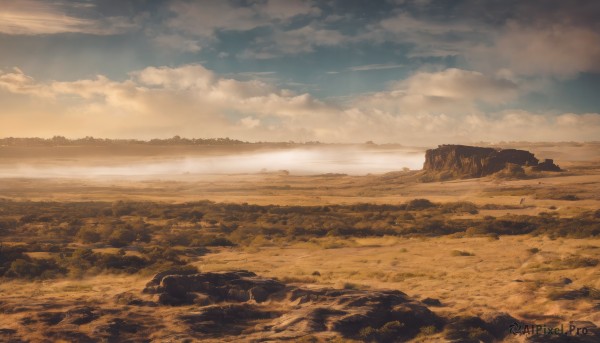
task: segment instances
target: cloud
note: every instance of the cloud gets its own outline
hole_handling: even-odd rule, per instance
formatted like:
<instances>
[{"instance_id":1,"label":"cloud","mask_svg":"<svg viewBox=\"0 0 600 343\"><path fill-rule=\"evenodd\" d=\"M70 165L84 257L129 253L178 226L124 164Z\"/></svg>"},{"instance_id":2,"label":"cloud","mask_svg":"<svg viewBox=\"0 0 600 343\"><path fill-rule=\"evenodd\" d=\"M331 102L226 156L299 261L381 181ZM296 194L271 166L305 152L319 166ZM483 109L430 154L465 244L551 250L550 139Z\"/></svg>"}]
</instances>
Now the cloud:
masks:
<instances>
[{"instance_id":1,"label":"cloud","mask_svg":"<svg viewBox=\"0 0 600 343\"><path fill-rule=\"evenodd\" d=\"M251 129L259 126L260 124L260 120L252 117L250 116L246 117L245 117L240 120L240 123L244 126Z\"/></svg>"},{"instance_id":2,"label":"cloud","mask_svg":"<svg viewBox=\"0 0 600 343\"><path fill-rule=\"evenodd\" d=\"M539 75L565 77L571 77L581 72L600 72L600 33L592 28L558 23L539 26L527 26L511 21L500 33L494 37L491 45L484 46L480 45L472 50L470 57L473 63L481 69L500 68L507 68L521 75Z\"/></svg>"},{"instance_id":3,"label":"cloud","mask_svg":"<svg viewBox=\"0 0 600 343\"><path fill-rule=\"evenodd\" d=\"M257 10L263 12L267 18L279 20L288 20L297 16L314 16L319 15L321 11L312 1L294 0L269 0L263 5L257 7Z\"/></svg>"},{"instance_id":4,"label":"cloud","mask_svg":"<svg viewBox=\"0 0 600 343\"><path fill-rule=\"evenodd\" d=\"M395 11L392 15L372 24L368 25L365 31L353 37L355 41L379 43L390 42L397 43L407 43L413 45L406 54L409 57L443 57L460 55L468 47L478 42L487 30L480 25L470 25L466 22L452 21L447 20L443 21L425 17L421 19L408 12L402 11Z\"/></svg>"},{"instance_id":5,"label":"cloud","mask_svg":"<svg viewBox=\"0 0 600 343\"><path fill-rule=\"evenodd\" d=\"M153 38L154 43L159 47L163 49L170 50L174 50L180 52L199 52L202 48L198 40L190 39L178 34L160 34Z\"/></svg>"},{"instance_id":6,"label":"cloud","mask_svg":"<svg viewBox=\"0 0 600 343\"><path fill-rule=\"evenodd\" d=\"M44 135L131 137L147 138L180 135L191 137L232 137L248 140L350 142L374 141L426 145L455 142L515 140L595 140L600 132L600 113L579 114L569 113L559 115L513 110L488 113L481 108L480 104L496 104L511 101L517 96L518 85L511 81L468 70L448 69L436 72L421 72L391 84L388 90L355 97L342 104L333 104L316 99L308 93L298 94L263 81L253 80L245 81L224 77L200 65L193 64L176 67L150 67L130 73L128 80L116 81L103 76L73 81L40 82L18 69L0 72L0 100L5 108L0 115L3 125L0 129L0 136L21 136Z\"/></svg>"},{"instance_id":7,"label":"cloud","mask_svg":"<svg viewBox=\"0 0 600 343\"><path fill-rule=\"evenodd\" d=\"M35 0L23 0L13 2L5 1L0 8L0 33L14 35L34 35L49 34L72 33L81 33L99 35L108 35L117 34L129 30L138 26L138 21L141 17L131 19L118 16L110 16L97 19L91 19L67 14L68 11L75 11L95 6L90 6L84 7L74 3L47 2Z\"/></svg>"},{"instance_id":8,"label":"cloud","mask_svg":"<svg viewBox=\"0 0 600 343\"><path fill-rule=\"evenodd\" d=\"M403 53L406 57L413 58L454 56L458 58L465 58L470 68L489 73L503 69L512 71L516 75L527 77L555 77L566 78L573 77L582 72L600 72L600 26L596 19L600 5L594 1L577 3L552 0L541 2L515 1L511 0L495 3L466 0L450 6L443 6L441 2L433 2L420 7L405 1L396 2L400 7L392 11L391 15L367 26L366 30L352 38L356 41L377 43L410 44Z\"/></svg>"},{"instance_id":9,"label":"cloud","mask_svg":"<svg viewBox=\"0 0 600 343\"><path fill-rule=\"evenodd\" d=\"M258 117L270 117L277 122L283 118L292 122L299 117L329 112L328 106L307 94L298 94L258 80L242 81L221 77L200 65L185 65L177 68L161 67L150 67L131 73L129 79L124 81L113 81L104 76L74 81L62 81L40 82L18 70L0 73L0 90L5 91L0 98L10 98L14 94L33 97L32 101L23 99L23 103L39 103L39 107L22 111L30 114L21 117L40 116L35 120L29 120L13 127L5 128L2 134L11 135L20 130L36 130L34 123L47 123L53 117L60 117L56 109L61 108L63 113L69 113L78 119L68 124L80 123L79 131L96 135L108 132L112 136L120 132L137 135L141 133L147 137L152 135L177 134L214 137L244 135L244 130L258 129L262 122ZM52 113L48 113L43 104L52 105ZM166 128L164 132L158 131L160 127Z\"/></svg>"},{"instance_id":10,"label":"cloud","mask_svg":"<svg viewBox=\"0 0 600 343\"><path fill-rule=\"evenodd\" d=\"M406 79L392 83L390 89L360 97L354 101L354 105L360 108L375 108L395 114L443 113L448 114L461 114L475 111L479 104L499 104L508 102L515 99L518 95L518 85L509 80L490 77L478 72L452 68L437 72L419 72Z\"/></svg>"},{"instance_id":11,"label":"cloud","mask_svg":"<svg viewBox=\"0 0 600 343\"><path fill-rule=\"evenodd\" d=\"M379 70L383 70L400 68L405 67L404 65L400 64L367 64L369 65L364 65L356 66L348 68L348 70L353 71L364 71Z\"/></svg>"},{"instance_id":12,"label":"cloud","mask_svg":"<svg viewBox=\"0 0 600 343\"><path fill-rule=\"evenodd\" d=\"M34 94L40 96L49 96L50 94L45 94L41 86L37 84L33 78L24 74L20 69L15 67L12 72L0 72L0 88L11 93L18 94Z\"/></svg>"},{"instance_id":13,"label":"cloud","mask_svg":"<svg viewBox=\"0 0 600 343\"><path fill-rule=\"evenodd\" d=\"M471 32L475 29L473 27L463 23L445 23L432 21L420 20L404 12L399 12L393 16L384 19L378 24L382 29L390 33L399 34L418 34L439 35L451 32Z\"/></svg>"},{"instance_id":14,"label":"cloud","mask_svg":"<svg viewBox=\"0 0 600 343\"><path fill-rule=\"evenodd\" d=\"M505 79L500 79L487 76L479 72L465 70L454 68L450 68L439 72L419 72L408 79L395 84L398 86L405 89L408 94L419 94L424 96L450 99L460 101L477 101L495 104L496 103L502 103L514 99L517 95L517 90L518 86L512 81Z\"/></svg>"},{"instance_id":15,"label":"cloud","mask_svg":"<svg viewBox=\"0 0 600 343\"><path fill-rule=\"evenodd\" d=\"M242 57L247 58L268 59L278 57L282 55L292 55L313 52L316 47L331 46L337 46L349 42L351 38L342 34L339 31L321 28L314 25L307 25L298 29L285 31L281 30L276 30L270 35L257 38L253 43L253 47L243 52Z\"/></svg>"},{"instance_id":16,"label":"cloud","mask_svg":"<svg viewBox=\"0 0 600 343\"><path fill-rule=\"evenodd\" d=\"M175 16L166 22L170 28L196 36L214 38L215 31L247 31L258 27L269 26L288 21L297 16L312 16L320 14L320 10L309 1L295 0L281 0L251 1L245 6L235 6L232 2L224 0L207 0L202 2L186 1L175 1L170 6L170 10Z\"/></svg>"},{"instance_id":17,"label":"cloud","mask_svg":"<svg viewBox=\"0 0 600 343\"><path fill-rule=\"evenodd\" d=\"M336 45L344 43L348 38L336 30L324 28L319 24L308 24L290 29L289 24L297 18L309 19L318 17L322 12L315 2L300 0L279 0L251 1L243 5L235 4L229 1L213 0L199 2L183 1L177 1L171 4L170 11L175 15L165 23L169 29L195 37L207 43L217 40L217 32L230 31L248 31L258 28L264 28L265 32L250 41L251 46L239 54L240 58L269 59L287 55L313 52L315 47Z\"/></svg>"},{"instance_id":18,"label":"cloud","mask_svg":"<svg viewBox=\"0 0 600 343\"><path fill-rule=\"evenodd\" d=\"M140 71L130 73L139 83L150 86L157 86L168 89L182 90L191 89L206 90L215 83L216 77L213 72L196 63L191 65L185 65L177 68L163 67L148 67Z\"/></svg>"}]
</instances>

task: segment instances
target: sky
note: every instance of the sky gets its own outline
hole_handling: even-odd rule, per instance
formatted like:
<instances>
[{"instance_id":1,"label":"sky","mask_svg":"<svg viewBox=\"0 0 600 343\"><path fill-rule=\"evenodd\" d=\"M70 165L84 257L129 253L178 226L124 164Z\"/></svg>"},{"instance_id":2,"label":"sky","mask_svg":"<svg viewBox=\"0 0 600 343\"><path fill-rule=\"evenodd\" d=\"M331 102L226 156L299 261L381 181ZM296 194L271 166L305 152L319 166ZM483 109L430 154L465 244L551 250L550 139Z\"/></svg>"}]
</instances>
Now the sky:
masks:
<instances>
[{"instance_id":1,"label":"sky","mask_svg":"<svg viewBox=\"0 0 600 343\"><path fill-rule=\"evenodd\" d=\"M600 1L457 0L453 1L417 0L327 0L321 1L287 0L144 0L76 0L70 1L0 0L0 137L47 137L166 138L176 135L192 138L227 137L250 141L310 141L356 143L368 141L425 146L448 143L519 141L600 141L600 13Z\"/></svg>"}]
</instances>

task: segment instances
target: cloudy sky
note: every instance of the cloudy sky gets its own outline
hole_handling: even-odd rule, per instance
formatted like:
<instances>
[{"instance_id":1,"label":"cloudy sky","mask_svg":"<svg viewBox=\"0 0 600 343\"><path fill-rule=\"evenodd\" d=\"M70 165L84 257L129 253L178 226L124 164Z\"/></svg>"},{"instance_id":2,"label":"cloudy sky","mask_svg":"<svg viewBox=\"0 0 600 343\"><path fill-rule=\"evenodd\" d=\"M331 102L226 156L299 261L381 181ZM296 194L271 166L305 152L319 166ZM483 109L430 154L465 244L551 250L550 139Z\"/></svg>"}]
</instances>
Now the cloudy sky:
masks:
<instances>
[{"instance_id":1,"label":"cloudy sky","mask_svg":"<svg viewBox=\"0 0 600 343\"><path fill-rule=\"evenodd\" d=\"M142 138L181 136L190 137L228 137L253 141L280 141L365 142L434 145L438 143L523 140L532 141L573 141L600 140L600 1L461 0L457 1L413 0L336 0L314 1L290 0L163 0L120 0L84 1L0 0L0 137L12 136Z\"/></svg>"}]
</instances>

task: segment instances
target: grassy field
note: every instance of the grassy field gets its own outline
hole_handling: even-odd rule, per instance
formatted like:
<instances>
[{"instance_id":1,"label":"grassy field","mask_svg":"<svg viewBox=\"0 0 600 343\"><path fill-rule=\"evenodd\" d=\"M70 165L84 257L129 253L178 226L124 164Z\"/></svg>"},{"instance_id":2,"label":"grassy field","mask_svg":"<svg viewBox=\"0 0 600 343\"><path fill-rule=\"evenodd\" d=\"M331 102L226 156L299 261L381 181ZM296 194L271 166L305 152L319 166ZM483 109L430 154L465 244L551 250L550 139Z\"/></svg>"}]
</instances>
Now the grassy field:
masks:
<instances>
[{"instance_id":1,"label":"grassy field","mask_svg":"<svg viewBox=\"0 0 600 343\"><path fill-rule=\"evenodd\" d=\"M458 318L485 318L502 312L519 321L552 325L575 323L591 328L600 324L600 161L596 145L566 146L528 146L554 159L566 172L541 174L534 178L513 180L491 177L440 182L422 182L423 171L410 170L368 175L297 175L283 171L233 174L191 174L145 177L5 177L0 179L0 276L0 310L0 341L140 341L179 342L200 340L227 341L279 341L281 332L270 331L269 319L255 319L244 329L247 337L224 330L221 336L196 330L180 318L203 309L196 305L164 306L156 295L141 292L155 273L170 268L195 268L202 273L247 270L292 286L315 291L325 288L371 292L399 289L418 304L424 304L446 324L422 327L419 334L410 334L411 341L450 341ZM312 342L327 341L385 341L384 326L365 328L361 334L343 335L332 329L317 329L309 325L287 340ZM532 337L490 336L484 329L463 328L472 341L523 341ZM260 306L274 311L294 308L301 304L276 298ZM5 151L0 170L19 160L17 153ZM127 152L146 160L173 153L167 152ZM28 151L21 160L26 164L43 157L39 151ZM110 152L98 151L89 158L99 164ZM82 152L70 152L79 165L88 163ZM69 164L65 156L49 157L52 163Z\"/></svg>"}]
</instances>

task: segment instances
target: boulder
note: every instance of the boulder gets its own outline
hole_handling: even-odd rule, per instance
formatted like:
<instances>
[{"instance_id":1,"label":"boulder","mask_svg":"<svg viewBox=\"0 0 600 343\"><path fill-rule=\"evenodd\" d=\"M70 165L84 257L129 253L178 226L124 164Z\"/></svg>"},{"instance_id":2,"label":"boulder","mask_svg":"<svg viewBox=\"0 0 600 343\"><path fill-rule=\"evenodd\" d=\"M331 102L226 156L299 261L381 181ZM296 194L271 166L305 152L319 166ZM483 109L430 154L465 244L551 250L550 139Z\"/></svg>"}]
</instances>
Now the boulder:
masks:
<instances>
[{"instance_id":1,"label":"boulder","mask_svg":"<svg viewBox=\"0 0 600 343\"><path fill-rule=\"evenodd\" d=\"M167 275L160 273L162 277L159 286L146 286L145 293L159 293L159 303L165 305L170 305L175 306L196 303L215 303L227 301L232 302L246 302L252 299L256 302L263 302L268 300L269 296L284 289L285 285L275 280L261 278L250 272L246 271L232 271L234 272L212 273L201 273L186 275ZM202 301L196 301L199 297Z\"/></svg>"}]
</instances>

